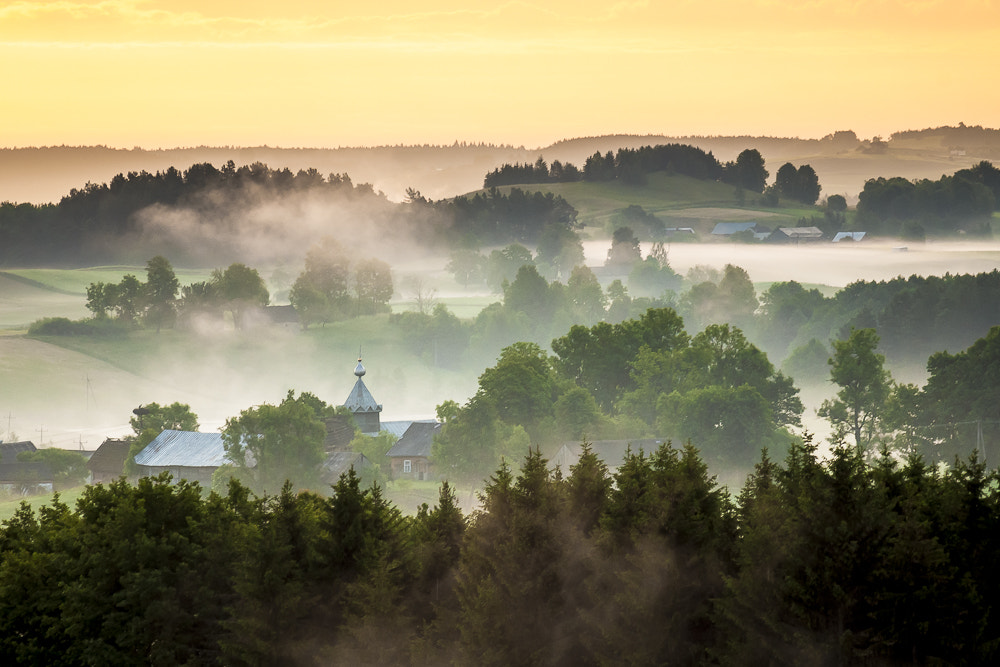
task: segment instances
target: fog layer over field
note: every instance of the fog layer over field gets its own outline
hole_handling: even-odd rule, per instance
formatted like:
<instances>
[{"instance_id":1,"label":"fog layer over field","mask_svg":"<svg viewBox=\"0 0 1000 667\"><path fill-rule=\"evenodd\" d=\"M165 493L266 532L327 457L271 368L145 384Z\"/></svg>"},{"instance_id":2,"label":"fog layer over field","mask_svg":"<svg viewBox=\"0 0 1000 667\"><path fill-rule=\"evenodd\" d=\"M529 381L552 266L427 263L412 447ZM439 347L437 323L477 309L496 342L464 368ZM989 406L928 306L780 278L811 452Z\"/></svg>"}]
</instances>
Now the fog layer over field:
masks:
<instances>
[{"instance_id":1,"label":"fog layer over field","mask_svg":"<svg viewBox=\"0 0 1000 667\"><path fill-rule=\"evenodd\" d=\"M1000 267L1000 242L947 242L863 241L859 243L846 242L835 244L827 242L796 245L718 244L675 243L669 246L669 261L672 269L684 275L694 266L705 265L719 268L728 263L744 268L756 284L793 280L803 284L826 285L840 288L858 280L879 281L912 275L929 276L936 275L989 272ZM587 263L593 265L601 263L607 255L608 243L604 241L586 241L583 245ZM644 254L649 250L643 246Z\"/></svg>"},{"instance_id":2,"label":"fog layer over field","mask_svg":"<svg viewBox=\"0 0 1000 667\"><path fill-rule=\"evenodd\" d=\"M0 432L63 447L96 447L104 437L125 434L132 408L151 402L185 402L200 416L202 431L214 431L239 411L264 402L278 402L289 389L311 392L330 403L342 404L354 383L353 369L360 346L369 372L364 379L377 400L384 405L383 420L433 417L435 406L448 399L464 402L474 393L481 366L455 371L430 367L400 345L406 333L395 330L384 316L302 331L295 325L259 324L239 333L217 322L192 332L142 332L137 340L123 346L110 341L89 356L42 342L0 335L0 364L5 378L25 378L0 384ZM901 248L899 244L879 243L773 246L729 244L672 244L668 259L680 274L699 264L720 268L730 262L746 269L756 284L787 280L841 287L858 279L883 280L902 275L938 275L990 271L1000 266L1000 243L927 243ZM471 300L482 305L491 299L480 292L465 292L443 274L444 257L431 260L401 262L394 271L396 290L393 308L397 312L411 308L417 282L436 288L435 298L468 318L479 306L464 305L462 294L479 295ZM609 247L607 241L585 242L588 264L601 265ZM77 317L83 297L61 295L58 300ZM25 293L2 304L6 312L35 297ZM822 426L809 407L804 419L811 430L818 431Z\"/></svg>"}]
</instances>

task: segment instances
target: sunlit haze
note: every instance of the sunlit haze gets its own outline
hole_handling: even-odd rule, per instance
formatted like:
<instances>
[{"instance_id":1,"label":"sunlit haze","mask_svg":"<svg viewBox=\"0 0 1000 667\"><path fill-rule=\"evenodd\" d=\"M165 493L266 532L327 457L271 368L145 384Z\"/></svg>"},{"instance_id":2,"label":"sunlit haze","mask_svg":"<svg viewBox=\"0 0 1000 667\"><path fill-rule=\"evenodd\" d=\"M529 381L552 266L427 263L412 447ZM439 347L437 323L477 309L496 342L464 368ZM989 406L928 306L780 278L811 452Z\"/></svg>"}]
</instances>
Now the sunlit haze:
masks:
<instances>
[{"instance_id":1,"label":"sunlit haze","mask_svg":"<svg viewBox=\"0 0 1000 667\"><path fill-rule=\"evenodd\" d=\"M997 125L1000 91L991 81L1000 37L999 3L992 0L923 1L873 0L781 3L770 0L637 2L368 2L364 3L155 0L43 0L0 2L0 62L7 90L0 108L0 146L87 145L162 147L206 145L349 146L480 141L539 147L565 138L613 133L685 135L754 135L820 137L841 128L865 137L950 124Z\"/></svg>"}]
</instances>

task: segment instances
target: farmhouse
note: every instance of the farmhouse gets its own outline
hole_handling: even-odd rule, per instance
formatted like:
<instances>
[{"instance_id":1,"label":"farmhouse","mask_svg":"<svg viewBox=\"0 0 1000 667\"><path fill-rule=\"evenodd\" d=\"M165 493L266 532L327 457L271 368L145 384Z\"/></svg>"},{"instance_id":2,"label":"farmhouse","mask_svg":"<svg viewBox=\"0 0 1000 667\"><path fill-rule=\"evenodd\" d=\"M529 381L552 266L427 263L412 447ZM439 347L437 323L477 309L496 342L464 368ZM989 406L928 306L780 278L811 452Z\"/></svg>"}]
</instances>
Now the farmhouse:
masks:
<instances>
[{"instance_id":1,"label":"farmhouse","mask_svg":"<svg viewBox=\"0 0 1000 667\"><path fill-rule=\"evenodd\" d=\"M433 439L440 431L442 424L435 422L413 422L407 429L403 435L387 453L390 463L390 479L403 479L426 480L434 479L435 471L431 458Z\"/></svg>"}]
</instances>

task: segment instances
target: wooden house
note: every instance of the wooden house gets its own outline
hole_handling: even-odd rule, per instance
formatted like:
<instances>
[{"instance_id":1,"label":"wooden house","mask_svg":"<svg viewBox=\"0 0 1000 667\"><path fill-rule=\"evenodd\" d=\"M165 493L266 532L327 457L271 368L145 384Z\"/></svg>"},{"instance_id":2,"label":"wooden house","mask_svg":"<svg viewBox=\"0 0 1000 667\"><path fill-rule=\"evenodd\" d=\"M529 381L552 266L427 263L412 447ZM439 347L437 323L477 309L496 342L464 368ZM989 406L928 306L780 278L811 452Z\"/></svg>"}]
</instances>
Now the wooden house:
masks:
<instances>
[{"instance_id":1,"label":"wooden house","mask_svg":"<svg viewBox=\"0 0 1000 667\"><path fill-rule=\"evenodd\" d=\"M442 424L435 422L418 422L412 423L386 455L390 463L390 479L399 479L430 480L435 479L435 470L432 459L432 446L434 436L440 432Z\"/></svg>"},{"instance_id":2,"label":"wooden house","mask_svg":"<svg viewBox=\"0 0 1000 667\"><path fill-rule=\"evenodd\" d=\"M108 438L101 445L90 457L87 464L91 477L91 483L106 483L114 481L123 475L125 463L130 449L129 441Z\"/></svg>"}]
</instances>

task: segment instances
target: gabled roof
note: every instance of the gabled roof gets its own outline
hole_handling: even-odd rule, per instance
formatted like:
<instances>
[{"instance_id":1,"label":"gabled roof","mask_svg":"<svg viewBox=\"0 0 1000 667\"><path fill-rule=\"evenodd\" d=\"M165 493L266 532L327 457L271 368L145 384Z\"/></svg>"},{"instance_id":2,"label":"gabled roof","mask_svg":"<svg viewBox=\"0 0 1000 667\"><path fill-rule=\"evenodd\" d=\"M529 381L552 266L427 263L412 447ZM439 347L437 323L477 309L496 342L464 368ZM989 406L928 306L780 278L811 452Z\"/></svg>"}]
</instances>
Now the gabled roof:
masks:
<instances>
[{"instance_id":1,"label":"gabled roof","mask_svg":"<svg viewBox=\"0 0 1000 667\"><path fill-rule=\"evenodd\" d=\"M226 455L221 433L205 433L170 430L165 430L135 457L135 462L140 465L152 467L217 467L231 462Z\"/></svg>"},{"instance_id":2,"label":"gabled roof","mask_svg":"<svg viewBox=\"0 0 1000 667\"><path fill-rule=\"evenodd\" d=\"M49 465L43 462L21 462L19 463L6 463L0 464L0 483L8 483L29 482L36 483L53 481L53 474Z\"/></svg>"},{"instance_id":3,"label":"gabled roof","mask_svg":"<svg viewBox=\"0 0 1000 667\"><path fill-rule=\"evenodd\" d=\"M126 441L107 438L102 444L91 456L88 462L88 468L92 471L96 471L121 473L130 448L130 443Z\"/></svg>"},{"instance_id":4,"label":"gabled roof","mask_svg":"<svg viewBox=\"0 0 1000 667\"><path fill-rule=\"evenodd\" d=\"M343 405L353 412L381 412L383 406L377 403L365 385L361 377L358 377L354 387Z\"/></svg>"},{"instance_id":5,"label":"gabled roof","mask_svg":"<svg viewBox=\"0 0 1000 667\"><path fill-rule=\"evenodd\" d=\"M325 482L331 484L336 484L342 474L346 473L349 469L353 468L357 474L364 468L372 467L372 462L361 453L350 451L346 452L333 452L328 455L321 466L321 479Z\"/></svg>"},{"instance_id":6,"label":"gabled roof","mask_svg":"<svg viewBox=\"0 0 1000 667\"><path fill-rule=\"evenodd\" d=\"M751 221L749 222L721 222L716 224L711 233L714 235L728 235L749 230L754 231L759 223Z\"/></svg>"},{"instance_id":7,"label":"gabled roof","mask_svg":"<svg viewBox=\"0 0 1000 667\"><path fill-rule=\"evenodd\" d=\"M396 437L397 440L402 437L410 426L415 423L437 423L432 419L425 419L421 420L382 421L380 421L381 430L389 433Z\"/></svg>"},{"instance_id":8,"label":"gabled roof","mask_svg":"<svg viewBox=\"0 0 1000 667\"><path fill-rule=\"evenodd\" d=\"M36 446L30 441L20 441L18 442L0 443L0 462L7 463L13 463L17 462L17 454L24 452L32 452L37 450Z\"/></svg>"},{"instance_id":9,"label":"gabled roof","mask_svg":"<svg viewBox=\"0 0 1000 667\"><path fill-rule=\"evenodd\" d=\"M837 244L843 240L848 239L854 241L860 241L864 239L867 233L868 232L837 232L832 241Z\"/></svg>"},{"instance_id":10,"label":"gabled roof","mask_svg":"<svg viewBox=\"0 0 1000 667\"><path fill-rule=\"evenodd\" d=\"M437 422L413 422L403 435L387 453L386 457L430 457L433 440L434 436L441 431L442 424Z\"/></svg>"},{"instance_id":11,"label":"gabled roof","mask_svg":"<svg viewBox=\"0 0 1000 667\"><path fill-rule=\"evenodd\" d=\"M823 232L818 227L812 226L807 227L783 227L778 229L780 231L790 238L820 238L823 236Z\"/></svg>"}]
</instances>

